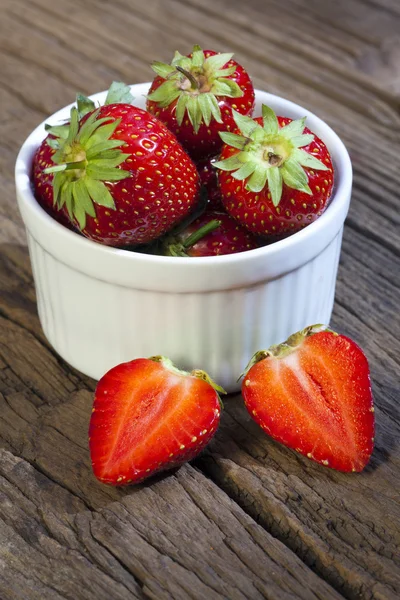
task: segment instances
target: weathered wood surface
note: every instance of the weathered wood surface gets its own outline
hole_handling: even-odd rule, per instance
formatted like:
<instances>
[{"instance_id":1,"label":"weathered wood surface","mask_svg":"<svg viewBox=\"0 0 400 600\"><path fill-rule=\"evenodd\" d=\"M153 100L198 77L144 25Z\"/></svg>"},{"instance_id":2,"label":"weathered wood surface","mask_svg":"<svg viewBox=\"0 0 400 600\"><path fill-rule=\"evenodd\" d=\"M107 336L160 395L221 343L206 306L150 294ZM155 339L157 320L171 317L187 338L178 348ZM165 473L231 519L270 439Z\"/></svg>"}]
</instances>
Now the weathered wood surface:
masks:
<instances>
[{"instance_id":1,"label":"weathered wood surface","mask_svg":"<svg viewBox=\"0 0 400 600\"><path fill-rule=\"evenodd\" d=\"M399 287L400 45L400 6L397 0L246 0L116 0L112 3L99 0L0 0L0 160L1 210L0 251L0 598L6 600L170 598L289 599L371 598L391 600L400 596L400 459L399 368L400 344ZM133 83L151 79L150 60L168 59L176 48L185 53L194 42L220 50L233 50L253 76L255 85L304 104L328 121L345 140L353 159L355 182L352 204L345 230L333 320L335 328L355 338L369 356L373 380L377 421L376 448L370 464L362 475L348 476L321 468L266 438L244 410L239 396L228 400L221 429L203 457L176 472L135 489L115 490L97 484L91 473L86 437L94 382L68 367L51 349L40 328L24 231L15 203L13 166L17 149L32 128L45 117L73 99L77 90L88 93L105 89L113 78Z\"/></svg>"}]
</instances>

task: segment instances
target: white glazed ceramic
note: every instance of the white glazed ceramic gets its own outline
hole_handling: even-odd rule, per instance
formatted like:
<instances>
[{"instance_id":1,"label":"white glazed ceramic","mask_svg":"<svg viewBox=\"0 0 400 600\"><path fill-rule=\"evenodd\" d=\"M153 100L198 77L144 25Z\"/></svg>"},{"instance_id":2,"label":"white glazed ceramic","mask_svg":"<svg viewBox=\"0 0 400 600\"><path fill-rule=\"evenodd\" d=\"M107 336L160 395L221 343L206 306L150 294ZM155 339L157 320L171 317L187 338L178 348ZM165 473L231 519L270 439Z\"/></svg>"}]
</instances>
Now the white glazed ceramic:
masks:
<instances>
[{"instance_id":1,"label":"white glazed ceramic","mask_svg":"<svg viewBox=\"0 0 400 600\"><path fill-rule=\"evenodd\" d=\"M136 358L162 354L168 356L181 368L203 368L229 392L239 390L237 379L254 352L284 340L292 333L310 324L330 322L343 226L350 200L352 181L352 167L346 148L331 128L317 117L294 103L261 91L256 91L256 115L260 114L261 102L270 105L278 114L296 118L307 115L307 126L325 141L332 155L336 173L334 197L327 210L317 221L290 237L266 247L228 256L197 258L181 258L146 255L102 246L68 230L49 217L36 202L30 186L30 173L33 154L46 135L43 123L33 131L21 148L16 164L16 183L18 203L26 228L37 295L39 317L46 336L55 349L67 362L87 375L97 379L116 364ZM138 106L143 107L149 84L131 86ZM45 121L54 124L69 116L69 105ZM104 92L92 97L101 102L106 97Z\"/></svg>"}]
</instances>

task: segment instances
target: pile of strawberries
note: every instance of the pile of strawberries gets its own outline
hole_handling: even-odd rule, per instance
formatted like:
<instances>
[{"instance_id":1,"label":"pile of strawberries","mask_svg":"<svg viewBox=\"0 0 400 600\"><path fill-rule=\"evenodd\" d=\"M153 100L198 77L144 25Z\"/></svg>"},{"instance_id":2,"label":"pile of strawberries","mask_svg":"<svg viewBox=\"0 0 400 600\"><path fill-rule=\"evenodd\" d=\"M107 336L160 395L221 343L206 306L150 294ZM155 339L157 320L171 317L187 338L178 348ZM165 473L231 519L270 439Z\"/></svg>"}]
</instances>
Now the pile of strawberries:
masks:
<instances>
[{"instance_id":1,"label":"pile of strawberries","mask_svg":"<svg viewBox=\"0 0 400 600\"><path fill-rule=\"evenodd\" d=\"M326 145L305 126L305 119L293 120L283 116L276 116L271 108L262 106L262 117L252 118L255 96L253 85L245 69L232 59L232 54L204 51L197 45L188 57L177 52L170 65L155 61L152 66L156 74L147 97L146 111L132 105L133 100L128 86L118 83L112 84L103 106L98 107L88 98L79 95L68 123L47 128L49 133L34 157L32 178L36 198L43 208L60 223L101 244L173 256L212 256L254 249L296 232L315 220L325 210L331 196L334 178L332 162Z\"/></svg>"},{"instance_id":2,"label":"pile of strawberries","mask_svg":"<svg viewBox=\"0 0 400 600\"><path fill-rule=\"evenodd\" d=\"M133 106L129 86L113 83L103 106L97 107L90 99L79 95L68 122L47 128L49 133L34 156L32 181L38 202L53 217L67 227L101 244L171 256L213 256L250 250L291 235L315 220L329 205L334 179L331 157L323 141L305 127L305 119L293 120L276 114L264 104L261 117L252 118L255 96L251 81L245 70L227 54L205 51L196 45L189 57L176 53L171 64L152 63L156 76L147 95L147 111ZM350 339L321 326L311 326L293 335L283 344L255 353L243 375L242 396L252 418L274 439L325 466L344 471L361 471L367 464L373 450L374 416L368 363L361 349ZM108 371L97 385L89 433L89 442L94 474L100 481L114 485L134 484L161 470L171 468L195 457L213 436L219 424L222 406L219 394L225 393L204 371L182 372L163 356L131 360Z\"/></svg>"}]
</instances>

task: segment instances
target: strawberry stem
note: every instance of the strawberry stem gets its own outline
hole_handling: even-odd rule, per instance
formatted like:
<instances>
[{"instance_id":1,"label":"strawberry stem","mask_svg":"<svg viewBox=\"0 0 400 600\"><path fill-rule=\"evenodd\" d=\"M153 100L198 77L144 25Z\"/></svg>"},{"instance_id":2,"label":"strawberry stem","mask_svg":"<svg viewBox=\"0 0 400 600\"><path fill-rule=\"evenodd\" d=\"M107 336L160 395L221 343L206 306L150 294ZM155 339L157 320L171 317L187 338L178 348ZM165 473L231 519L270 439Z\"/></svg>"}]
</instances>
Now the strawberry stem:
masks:
<instances>
[{"instance_id":1,"label":"strawberry stem","mask_svg":"<svg viewBox=\"0 0 400 600\"><path fill-rule=\"evenodd\" d=\"M178 65L177 64L176 69L177 70L185 76L191 83L195 90L199 90L199 84L195 77L190 72Z\"/></svg>"},{"instance_id":2,"label":"strawberry stem","mask_svg":"<svg viewBox=\"0 0 400 600\"><path fill-rule=\"evenodd\" d=\"M221 221L217 220L212 220L201 227L186 238L182 243L186 250L194 245L201 239L216 229L221 225Z\"/></svg>"}]
</instances>

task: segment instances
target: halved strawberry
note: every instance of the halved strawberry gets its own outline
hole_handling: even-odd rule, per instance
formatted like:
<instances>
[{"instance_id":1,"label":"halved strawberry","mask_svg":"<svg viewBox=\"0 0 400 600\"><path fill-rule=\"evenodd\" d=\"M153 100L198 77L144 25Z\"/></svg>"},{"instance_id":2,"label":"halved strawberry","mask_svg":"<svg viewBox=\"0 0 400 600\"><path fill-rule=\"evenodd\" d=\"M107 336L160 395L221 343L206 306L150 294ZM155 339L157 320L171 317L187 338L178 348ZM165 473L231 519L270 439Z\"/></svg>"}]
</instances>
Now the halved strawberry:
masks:
<instances>
[{"instance_id":1,"label":"halved strawberry","mask_svg":"<svg viewBox=\"0 0 400 600\"><path fill-rule=\"evenodd\" d=\"M342 471L362 471L368 462L373 449L374 437L374 412L368 363L364 353L351 339L318 325L314 325L294 334L284 343L256 353L250 362L242 386L242 392L246 407L255 421L274 439L321 464Z\"/></svg>"},{"instance_id":2,"label":"halved strawberry","mask_svg":"<svg viewBox=\"0 0 400 600\"><path fill-rule=\"evenodd\" d=\"M103 376L97 386L89 430L89 443L94 474L100 481L113 485L126 485L139 482L157 472L174 467L194 458L213 436L219 424L221 408L218 392L225 393L204 371L195 370L190 373L178 370L168 358L157 356L149 359L141 358L116 366Z\"/></svg>"}]
</instances>

